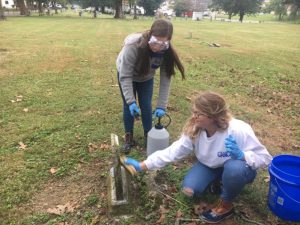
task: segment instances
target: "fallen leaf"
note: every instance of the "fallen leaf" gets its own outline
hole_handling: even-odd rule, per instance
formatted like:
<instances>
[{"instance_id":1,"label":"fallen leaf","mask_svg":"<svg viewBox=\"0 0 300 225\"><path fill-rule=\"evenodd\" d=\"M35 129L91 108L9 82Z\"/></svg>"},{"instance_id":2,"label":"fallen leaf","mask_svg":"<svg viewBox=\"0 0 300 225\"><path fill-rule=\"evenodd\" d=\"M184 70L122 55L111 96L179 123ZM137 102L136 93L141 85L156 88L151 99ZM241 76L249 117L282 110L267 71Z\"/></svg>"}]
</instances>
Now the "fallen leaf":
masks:
<instances>
[{"instance_id":1,"label":"fallen leaf","mask_svg":"<svg viewBox=\"0 0 300 225\"><path fill-rule=\"evenodd\" d=\"M176 218L182 218L183 216L183 214L181 210L179 209L176 213Z\"/></svg>"},{"instance_id":2,"label":"fallen leaf","mask_svg":"<svg viewBox=\"0 0 300 225\"><path fill-rule=\"evenodd\" d=\"M264 179L264 182L268 183L269 181L270 183L270 176L266 176Z\"/></svg>"},{"instance_id":3,"label":"fallen leaf","mask_svg":"<svg viewBox=\"0 0 300 225\"><path fill-rule=\"evenodd\" d=\"M49 170L51 174L55 174L56 173L58 169L54 167L53 167Z\"/></svg>"},{"instance_id":4,"label":"fallen leaf","mask_svg":"<svg viewBox=\"0 0 300 225\"><path fill-rule=\"evenodd\" d=\"M160 218L158 219L160 220L158 220L154 223L159 224L164 223L165 219L165 214L161 214Z\"/></svg>"},{"instance_id":5,"label":"fallen leaf","mask_svg":"<svg viewBox=\"0 0 300 225\"><path fill-rule=\"evenodd\" d=\"M190 101L193 100L191 99L193 98L189 97L186 96L185 98Z\"/></svg>"},{"instance_id":6,"label":"fallen leaf","mask_svg":"<svg viewBox=\"0 0 300 225\"><path fill-rule=\"evenodd\" d=\"M80 134L76 134L75 137L78 141L79 140L81 139Z\"/></svg>"},{"instance_id":7,"label":"fallen leaf","mask_svg":"<svg viewBox=\"0 0 300 225\"><path fill-rule=\"evenodd\" d=\"M107 213L107 209L105 207L101 207L98 212L100 216L101 215L105 215Z\"/></svg>"},{"instance_id":8,"label":"fallen leaf","mask_svg":"<svg viewBox=\"0 0 300 225\"><path fill-rule=\"evenodd\" d=\"M106 197L106 193L104 192L103 192L100 194L102 198L105 198Z\"/></svg>"},{"instance_id":9,"label":"fallen leaf","mask_svg":"<svg viewBox=\"0 0 300 225\"><path fill-rule=\"evenodd\" d=\"M90 224L89 222L89 225L94 225L99 223L100 221L101 223L99 216L100 215L96 215L92 220Z\"/></svg>"},{"instance_id":10,"label":"fallen leaf","mask_svg":"<svg viewBox=\"0 0 300 225\"><path fill-rule=\"evenodd\" d=\"M100 147L101 150L109 150L110 149L110 145L106 144L101 144Z\"/></svg>"},{"instance_id":11,"label":"fallen leaf","mask_svg":"<svg viewBox=\"0 0 300 225\"><path fill-rule=\"evenodd\" d=\"M60 215L64 214L65 212L65 207L63 205L59 205L54 208L51 208L47 209L47 212L51 214Z\"/></svg>"},{"instance_id":12,"label":"fallen leaf","mask_svg":"<svg viewBox=\"0 0 300 225\"><path fill-rule=\"evenodd\" d=\"M96 144L90 143L89 143L88 147L88 151L91 152L95 151L97 148L98 148Z\"/></svg>"},{"instance_id":13,"label":"fallen leaf","mask_svg":"<svg viewBox=\"0 0 300 225\"><path fill-rule=\"evenodd\" d=\"M24 112L28 112L29 111L28 108L24 108L23 110Z\"/></svg>"},{"instance_id":14,"label":"fallen leaf","mask_svg":"<svg viewBox=\"0 0 300 225\"><path fill-rule=\"evenodd\" d=\"M167 209L162 205L160 205L160 209L159 210L161 214L164 214L169 212L169 209Z\"/></svg>"},{"instance_id":15,"label":"fallen leaf","mask_svg":"<svg viewBox=\"0 0 300 225\"><path fill-rule=\"evenodd\" d=\"M13 103L15 103L17 101L13 100L9 100Z\"/></svg>"},{"instance_id":16,"label":"fallen leaf","mask_svg":"<svg viewBox=\"0 0 300 225\"><path fill-rule=\"evenodd\" d=\"M194 212L196 215L200 215L201 214L208 209L208 207L207 203L203 202L198 203L200 204L194 205Z\"/></svg>"},{"instance_id":17,"label":"fallen leaf","mask_svg":"<svg viewBox=\"0 0 300 225\"><path fill-rule=\"evenodd\" d=\"M173 186L169 186L168 189L168 193L177 193L178 192L176 187L174 184Z\"/></svg>"},{"instance_id":18,"label":"fallen leaf","mask_svg":"<svg viewBox=\"0 0 300 225\"><path fill-rule=\"evenodd\" d=\"M26 146L23 142L19 142L19 149L24 150L26 149L27 145Z\"/></svg>"},{"instance_id":19,"label":"fallen leaf","mask_svg":"<svg viewBox=\"0 0 300 225\"><path fill-rule=\"evenodd\" d=\"M161 184L162 189L166 191L168 190L169 186L166 184Z\"/></svg>"},{"instance_id":20,"label":"fallen leaf","mask_svg":"<svg viewBox=\"0 0 300 225\"><path fill-rule=\"evenodd\" d=\"M72 204L68 203L64 205L58 205L54 208L51 208L47 209L47 212L51 214L59 215L63 215L65 213L73 212L74 210L74 206Z\"/></svg>"}]
</instances>

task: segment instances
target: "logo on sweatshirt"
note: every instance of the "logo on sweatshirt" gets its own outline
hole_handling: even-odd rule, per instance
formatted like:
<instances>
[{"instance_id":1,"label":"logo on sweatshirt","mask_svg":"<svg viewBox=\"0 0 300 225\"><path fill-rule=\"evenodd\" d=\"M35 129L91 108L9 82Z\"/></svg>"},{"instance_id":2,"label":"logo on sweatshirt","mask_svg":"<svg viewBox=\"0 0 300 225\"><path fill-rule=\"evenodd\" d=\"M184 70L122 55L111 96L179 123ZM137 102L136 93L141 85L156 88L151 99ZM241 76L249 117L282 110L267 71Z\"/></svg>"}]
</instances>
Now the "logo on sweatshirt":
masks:
<instances>
[{"instance_id":1,"label":"logo on sweatshirt","mask_svg":"<svg viewBox=\"0 0 300 225\"><path fill-rule=\"evenodd\" d=\"M221 152L217 152L217 156L220 157L230 157L230 153L227 151L223 152L219 151Z\"/></svg>"}]
</instances>

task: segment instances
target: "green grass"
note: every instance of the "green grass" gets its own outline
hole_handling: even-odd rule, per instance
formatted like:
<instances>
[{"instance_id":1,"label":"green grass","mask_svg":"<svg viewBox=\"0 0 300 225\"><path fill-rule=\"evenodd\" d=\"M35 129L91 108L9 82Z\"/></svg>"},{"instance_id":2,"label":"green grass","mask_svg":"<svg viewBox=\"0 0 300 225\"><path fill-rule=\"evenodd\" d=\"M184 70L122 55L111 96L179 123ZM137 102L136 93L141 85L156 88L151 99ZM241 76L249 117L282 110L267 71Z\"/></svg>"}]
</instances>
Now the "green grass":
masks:
<instances>
[{"instance_id":1,"label":"green grass","mask_svg":"<svg viewBox=\"0 0 300 225\"><path fill-rule=\"evenodd\" d=\"M51 17L35 17L13 18L0 22L0 189L0 216L2 224L53 224L70 219L67 215L54 218L48 214L40 213L32 214L25 206L29 204L31 199L51 180L63 180L77 173L76 167L81 163L89 164L96 159L110 159L112 155L109 151L105 152L88 152L89 143L101 144L110 140L110 132L123 136L122 113L122 105L116 78L115 60L126 35L133 32L149 29L153 19L147 18L136 20L116 20L103 16L97 19L73 17L63 17L59 15ZM182 82L178 73L173 81L169 101L169 112L173 121L169 129L173 141L177 138L185 121L190 114L190 102L186 99L196 92L209 89L222 93L229 102L234 114L252 124L261 140L274 155L285 152L299 155L300 135L299 131L300 45L300 26L295 24L271 23L251 24L229 23L174 19L174 35L173 42L186 68L186 80ZM268 184L257 180L258 186L250 186L241 197L257 210L267 213L265 201ZM82 213L81 223L90 223L95 215L88 209ZM98 203L100 197L93 194L81 204L91 207ZM180 182L176 176L183 177L181 173L169 171L171 177L179 188ZM137 124L135 135L140 141L143 135L141 125ZM54 176L49 173L51 167L60 168ZM209 47L208 43L220 43L220 48ZM25 150L19 150L19 141L27 145ZM20 101L13 103L17 96L22 96ZM144 158L142 154L132 153L139 158ZM253 192L258 194L256 198L249 197ZM156 81L155 98L157 94L157 83ZM29 112L23 112L26 107Z\"/></svg>"},{"instance_id":2,"label":"green grass","mask_svg":"<svg viewBox=\"0 0 300 225\"><path fill-rule=\"evenodd\" d=\"M300 17L298 16L297 15L296 19L292 19L292 18L288 16L284 16L284 17L282 21L279 21L279 19L278 15L269 14L265 13L267 14L248 14L244 16L243 21L247 23L247 22L251 21L252 22L256 21L265 22L277 22L288 23L292 23L299 24L300 22ZM228 19L228 15L226 14L217 14L217 18L221 18ZM239 15L236 15L231 17L234 20L239 20Z\"/></svg>"}]
</instances>

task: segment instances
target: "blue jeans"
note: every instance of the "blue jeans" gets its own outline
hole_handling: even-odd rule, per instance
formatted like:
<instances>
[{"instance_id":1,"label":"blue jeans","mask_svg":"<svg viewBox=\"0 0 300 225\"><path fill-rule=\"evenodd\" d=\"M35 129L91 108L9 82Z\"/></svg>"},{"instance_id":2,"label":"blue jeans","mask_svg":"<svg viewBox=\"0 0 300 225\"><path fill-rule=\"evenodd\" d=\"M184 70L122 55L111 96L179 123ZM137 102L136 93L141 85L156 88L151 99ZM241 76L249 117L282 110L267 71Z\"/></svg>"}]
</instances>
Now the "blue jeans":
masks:
<instances>
[{"instance_id":1,"label":"blue jeans","mask_svg":"<svg viewBox=\"0 0 300 225\"><path fill-rule=\"evenodd\" d=\"M138 96L138 103L141 110L141 117L145 136L152 127L152 104L153 88L154 80L153 78L144 82L133 82L133 90L135 97ZM119 85L123 101L123 120L124 124L125 132L132 132L133 134L134 124L134 118L130 113L129 107L125 100L125 99L124 95L122 91L120 82L119 81ZM118 75L118 82L119 80L119 73Z\"/></svg>"},{"instance_id":2,"label":"blue jeans","mask_svg":"<svg viewBox=\"0 0 300 225\"><path fill-rule=\"evenodd\" d=\"M188 172L184 179L183 184L183 189L187 188L193 190L193 196L200 196L212 182L218 179L222 181L222 189L221 198L225 201L232 202L242 190L245 185L252 182L256 176L256 171L251 169L246 163L246 161L229 159L225 162L223 167L217 168L210 168L199 162L196 163Z\"/></svg>"}]
</instances>

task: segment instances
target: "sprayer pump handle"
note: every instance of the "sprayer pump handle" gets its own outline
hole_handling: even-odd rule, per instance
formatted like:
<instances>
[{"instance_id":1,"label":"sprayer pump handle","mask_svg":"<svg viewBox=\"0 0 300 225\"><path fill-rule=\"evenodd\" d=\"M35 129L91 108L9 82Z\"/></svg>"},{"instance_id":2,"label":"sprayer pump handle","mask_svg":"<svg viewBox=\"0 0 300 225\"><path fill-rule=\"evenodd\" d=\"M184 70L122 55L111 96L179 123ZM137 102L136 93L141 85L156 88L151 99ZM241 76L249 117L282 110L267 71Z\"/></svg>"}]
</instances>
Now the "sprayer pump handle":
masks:
<instances>
[{"instance_id":1,"label":"sprayer pump handle","mask_svg":"<svg viewBox=\"0 0 300 225\"><path fill-rule=\"evenodd\" d=\"M163 117L158 117L158 121L156 125L155 123L155 128L157 129L161 129L166 128L170 125L171 121L171 118L166 112L164 116L168 117L169 121L167 125L163 126L161 122L161 118Z\"/></svg>"}]
</instances>

